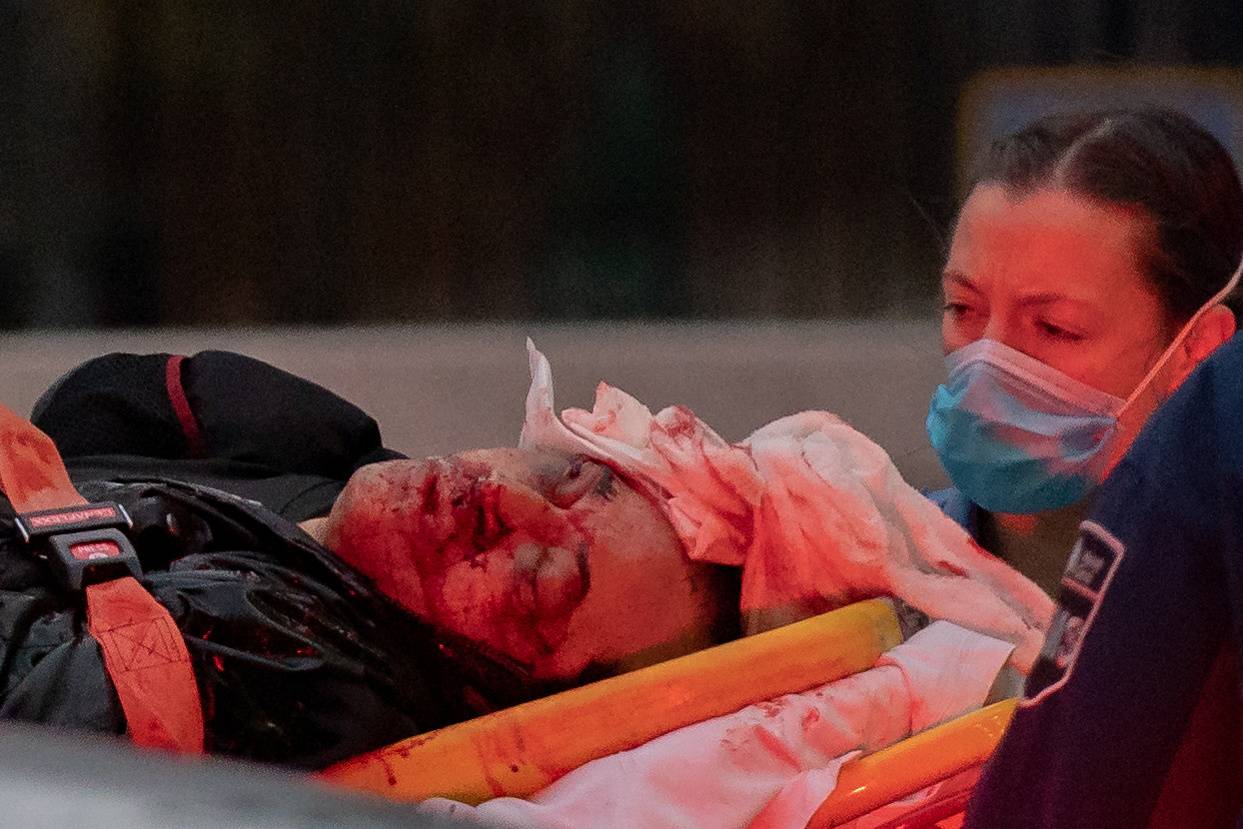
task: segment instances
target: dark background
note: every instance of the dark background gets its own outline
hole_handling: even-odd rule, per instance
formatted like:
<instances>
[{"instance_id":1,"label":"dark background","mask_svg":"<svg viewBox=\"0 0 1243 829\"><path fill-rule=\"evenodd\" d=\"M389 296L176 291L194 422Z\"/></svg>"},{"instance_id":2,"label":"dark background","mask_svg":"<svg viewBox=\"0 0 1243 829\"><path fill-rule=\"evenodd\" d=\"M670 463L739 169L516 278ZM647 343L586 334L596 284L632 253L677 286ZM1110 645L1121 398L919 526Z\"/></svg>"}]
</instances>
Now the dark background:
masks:
<instances>
[{"instance_id":1,"label":"dark background","mask_svg":"<svg viewBox=\"0 0 1243 829\"><path fill-rule=\"evenodd\" d=\"M8 2L0 8L0 320L2 328L624 318L794 318L912 316L932 309L942 241L956 206L955 116L960 94L981 69L1010 66L1243 66L1243 4L1235 0L1005 0L770 0L754 4L685 0L654 3L476 2Z\"/></svg>"}]
</instances>

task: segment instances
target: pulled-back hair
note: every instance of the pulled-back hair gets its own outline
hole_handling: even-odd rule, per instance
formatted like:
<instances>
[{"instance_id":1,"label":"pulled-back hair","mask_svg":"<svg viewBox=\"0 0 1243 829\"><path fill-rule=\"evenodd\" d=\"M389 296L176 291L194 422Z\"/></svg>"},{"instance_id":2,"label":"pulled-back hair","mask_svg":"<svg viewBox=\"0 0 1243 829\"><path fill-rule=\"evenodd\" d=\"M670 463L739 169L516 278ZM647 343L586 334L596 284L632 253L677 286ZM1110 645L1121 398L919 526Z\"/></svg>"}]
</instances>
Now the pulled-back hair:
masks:
<instances>
[{"instance_id":1,"label":"pulled-back hair","mask_svg":"<svg viewBox=\"0 0 1243 829\"><path fill-rule=\"evenodd\" d=\"M1142 269L1158 293L1170 321L1180 325L1224 286L1243 256L1243 188L1231 156L1209 133L1185 115L1167 109L1150 107L1055 115L1042 118L1017 133L993 142L977 173L975 184L999 184L1019 196L1044 187L1062 188L1102 203L1140 209L1153 230L1138 252ZM1234 298L1228 304L1238 317L1239 306Z\"/></svg>"}]
</instances>

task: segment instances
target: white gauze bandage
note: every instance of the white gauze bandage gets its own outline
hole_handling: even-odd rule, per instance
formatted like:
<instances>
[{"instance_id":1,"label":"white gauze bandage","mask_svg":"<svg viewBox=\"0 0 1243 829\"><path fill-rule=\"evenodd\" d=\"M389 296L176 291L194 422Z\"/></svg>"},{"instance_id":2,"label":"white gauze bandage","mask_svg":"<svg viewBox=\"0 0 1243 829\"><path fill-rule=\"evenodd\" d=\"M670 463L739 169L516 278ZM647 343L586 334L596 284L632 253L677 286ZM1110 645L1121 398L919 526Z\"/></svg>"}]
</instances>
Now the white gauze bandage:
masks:
<instances>
[{"instance_id":1,"label":"white gauze bandage","mask_svg":"<svg viewBox=\"0 0 1243 829\"><path fill-rule=\"evenodd\" d=\"M883 449L830 413L810 411L778 419L736 445L725 441L687 408L673 405L653 416L644 405L621 390L600 383L592 411L567 409L558 416L554 408L551 366L528 339L531 379L520 446L549 448L584 454L611 465L653 495L692 559L742 567L741 613L749 634L869 597L892 595L930 616L1014 643L1013 665L1026 674L1039 651L1054 607L1050 598L1021 574L977 546L965 531L903 480Z\"/></svg>"}]
</instances>

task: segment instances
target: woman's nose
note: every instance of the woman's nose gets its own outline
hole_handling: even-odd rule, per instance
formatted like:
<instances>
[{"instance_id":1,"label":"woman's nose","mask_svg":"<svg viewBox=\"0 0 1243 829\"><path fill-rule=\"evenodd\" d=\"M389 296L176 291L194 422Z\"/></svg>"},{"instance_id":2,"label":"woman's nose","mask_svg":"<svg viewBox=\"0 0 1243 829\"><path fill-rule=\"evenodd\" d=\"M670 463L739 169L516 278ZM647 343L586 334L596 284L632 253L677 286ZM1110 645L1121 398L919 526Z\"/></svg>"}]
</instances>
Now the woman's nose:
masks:
<instances>
[{"instance_id":1,"label":"woman's nose","mask_svg":"<svg viewBox=\"0 0 1243 829\"><path fill-rule=\"evenodd\" d=\"M1015 317L1002 311L998 311L989 314L981 330L980 338L996 341L1020 351L1024 351L1021 333Z\"/></svg>"}]
</instances>

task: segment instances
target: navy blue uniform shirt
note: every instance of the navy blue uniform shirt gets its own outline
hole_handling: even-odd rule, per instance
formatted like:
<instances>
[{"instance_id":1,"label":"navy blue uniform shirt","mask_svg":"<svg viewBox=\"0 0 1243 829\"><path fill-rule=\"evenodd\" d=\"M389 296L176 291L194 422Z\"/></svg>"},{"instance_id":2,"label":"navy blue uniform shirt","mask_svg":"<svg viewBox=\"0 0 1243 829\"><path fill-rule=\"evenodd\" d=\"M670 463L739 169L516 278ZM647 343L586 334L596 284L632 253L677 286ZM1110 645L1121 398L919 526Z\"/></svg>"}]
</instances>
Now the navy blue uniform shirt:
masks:
<instances>
[{"instance_id":1,"label":"navy blue uniform shirt","mask_svg":"<svg viewBox=\"0 0 1243 829\"><path fill-rule=\"evenodd\" d=\"M965 825L969 828L1132 829L1146 825L1214 659L1225 645L1237 651L1243 619L1243 339L1236 337L1200 366L1154 417L1100 491L1091 518L1083 524L1063 577L1057 614L1016 716L976 790Z\"/></svg>"}]
</instances>

